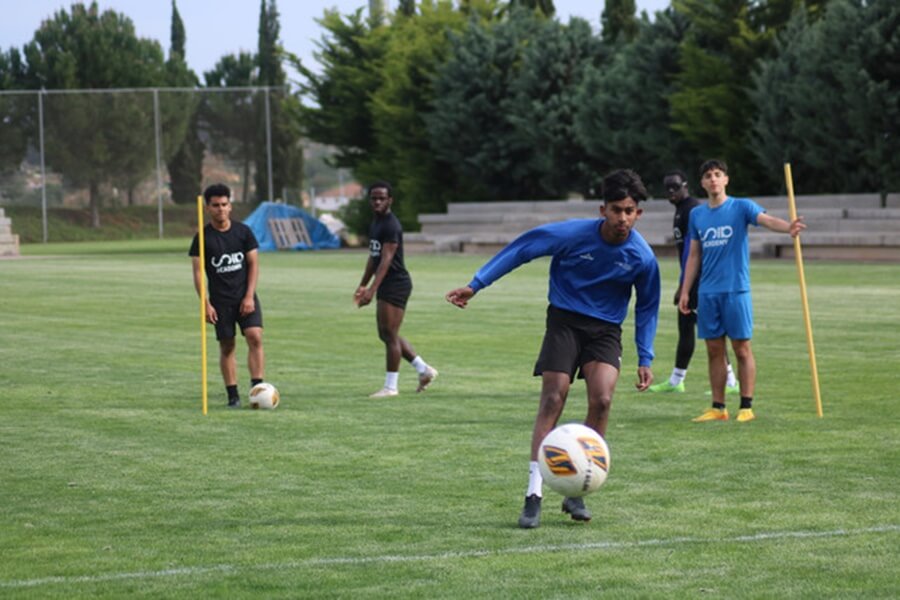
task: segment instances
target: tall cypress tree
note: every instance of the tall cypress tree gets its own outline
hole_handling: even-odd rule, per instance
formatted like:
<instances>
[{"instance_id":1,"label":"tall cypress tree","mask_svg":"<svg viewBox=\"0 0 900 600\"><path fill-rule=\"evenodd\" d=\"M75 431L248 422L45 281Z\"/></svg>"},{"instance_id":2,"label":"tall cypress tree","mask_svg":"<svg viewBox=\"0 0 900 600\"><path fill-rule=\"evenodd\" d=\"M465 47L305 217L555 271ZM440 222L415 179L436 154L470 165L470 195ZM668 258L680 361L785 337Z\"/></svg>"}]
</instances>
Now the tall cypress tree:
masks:
<instances>
[{"instance_id":1,"label":"tall cypress tree","mask_svg":"<svg viewBox=\"0 0 900 600\"><path fill-rule=\"evenodd\" d=\"M415 15L416 9L415 0L399 0L397 8L397 13L409 17Z\"/></svg>"},{"instance_id":2,"label":"tall cypress tree","mask_svg":"<svg viewBox=\"0 0 900 600\"><path fill-rule=\"evenodd\" d=\"M603 43L612 44L619 40L629 42L633 40L638 32L638 23L635 16L636 12L636 5L635 0L606 0L604 9L601 16Z\"/></svg>"},{"instance_id":3,"label":"tall cypress tree","mask_svg":"<svg viewBox=\"0 0 900 600\"><path fill-rule=\"evenodd\" d=\"M270 117L272 164L272 188L275 198L281 198L284 191L289 188L299 188L302 183L302 150L296 124L288 115L288 105L294 100L282 91L270 91L268 102ZM275 0L261 0L258 36L258 52L256 57L258 69L258 82L260 86L285 87L286 75L281 63L279 15ZM260 93L257 97L259 106L258 115L259 129L255 179L257 199L267 198L269 189L268 174L268 163L265 114L266 108L265 93Z\"/></svg>"},{"instance_id":4,"label":"tall cypress tree","mask_svg":"<svg viewBox=\"0 0 900 600\"><path fill-rule=\"evenodd\" d=\"M175 149L167 163L172 199L177 204L188 204L194 201L202 186L202 170L205 147L199 133L199 100L180 94L167 98L168 104L177 103L178 108L189 111L190 115L182 139L170 141ZM186 31L175 1L172 0L172 15L169 57L166 65L168 84L174 87L192 87L198 84L197 76L188 69L186 62Z\"/></svg>"}]
</instances>

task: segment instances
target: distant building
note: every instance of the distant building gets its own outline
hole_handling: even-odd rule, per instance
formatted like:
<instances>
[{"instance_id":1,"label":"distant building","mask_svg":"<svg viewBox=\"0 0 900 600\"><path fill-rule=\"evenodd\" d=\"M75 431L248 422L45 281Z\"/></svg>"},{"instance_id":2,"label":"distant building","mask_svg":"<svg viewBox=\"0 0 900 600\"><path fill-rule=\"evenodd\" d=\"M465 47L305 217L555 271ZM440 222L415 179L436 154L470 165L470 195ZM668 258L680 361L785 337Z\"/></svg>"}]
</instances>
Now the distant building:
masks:
<instances>
[{"instance_id":1,"label":"distant building","mask_svg":"<svg viewBox=\"0 0 900 600\"><path fill-rule=\"evenodd\" d=\"M328 212L335 211L348 204L351 200L363 197L363 188L359 183L351 182L343 185L330 188L316 194L313 203L313 207L317 212L321 211Z\"/></svg>"}]
</instances>

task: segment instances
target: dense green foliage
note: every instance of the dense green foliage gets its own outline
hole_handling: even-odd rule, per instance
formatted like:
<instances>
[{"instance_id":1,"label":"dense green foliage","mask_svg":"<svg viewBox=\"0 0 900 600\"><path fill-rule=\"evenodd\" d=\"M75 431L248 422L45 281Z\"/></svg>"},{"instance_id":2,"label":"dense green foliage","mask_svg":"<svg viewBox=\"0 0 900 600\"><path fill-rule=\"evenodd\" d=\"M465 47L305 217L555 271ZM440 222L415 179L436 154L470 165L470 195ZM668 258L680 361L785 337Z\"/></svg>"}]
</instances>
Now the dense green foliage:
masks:
<instances>
[{"instance_id":1,"label":"dense green foliage","mask_svg":"<svg viewBox=\"0 0 900 600\"><path fill-rule=\"evenodd\" d=\"M631 42L638 33L638 24L635 17L636 5L635 0L605 0L601 16L602 38L605 43L613 44L618 41Z\"/></svg>"},{"instance_id":2,"label":"dense green foliage","mask_svg":"<svg viewBox=\"0 0 900 600\"><path fill-rule=\"evenodd\" d=\"M46 137L46 162L67 180L89 190L94 226L99 226L101 199L98 189L102 183L112 182L130 192L138 182L152 172L154 155L143 150L144 146L154 135L154 100L147 94L122 93L107 95L55 95L44 98L44 126L55 133ZM101 13L95 1L89 6L73 4L70 12L61 9L50 19L44 21L24 50L27 66L24 83L31 89L63 90L77 88L133 88L165 85L165 66L159 42L137 38L132 21L124 15L110 10ZM183 117L174 112L169 112L162 118L182 122Z\"/></svg>"},{"instance_id":3,"label":"dense green foliage","mask_svg":"<svg viewBox=\"0 0 900 600\"><path fill-rule=\"evenodd\" d=\"M671 109L670 99L675 89L675 76L678 72L678 48L688 27L688 20L679 13L671 11L657 13L655 21L640 20L638 37L614 53L608 64L590 69L578 93L578 110L575 133L577 139L591 158L598 174L612 169L640 165L639 171L649 189L662 193L661 182L665 173L676 167L688 173L695 169L702 157L693 151L691 145L672 128L667 126Z\"/></svg>"},{"instance_id":4,"label":"dense green foliage","mask_svg":"<svg viewBox=\"0 0 900 600\"><path fill-rule=\"evenodd\" d=\"M167 102L177 103L177 109L188 116L183 130L173 132L165 131L165 135L174 140L175 150L167 162L172 198L176 204L193 204L202 185L202 167L205 145L201 138L199 100L195 95L181 92L177 92L163 98ZM168 85L174 88L196 87L199 83L196 74L189 69L185 60L186 31L174 0L172 0L171 34L169 56L166 66Z\"/></svg>"},{"instance_id":5,"label":"dense green foliage","mask_svg":"<svg viewBox=\"0 0 900 600\"><path fill-rule=\"evenodd\" d=\"M780 163L788 161L797 166L795 173L811 192L850 192L858 190L896 190L900 184L900 161L897 144L900 129L900 69L897 57L900 50L900 4L878 0L863 10L860 2L834 1L820 19L813 20L797 12L779 40L777 54L763 61L755 80L753 102L759 107L753 126L755 153L772 185Z\"/></svg>"},{"instance_id":6,"label":"dense green foliage","mask_svg":"<svg viewBox=\"0 0 900 600\"><path fill-rule=\"evenodd\" d=\"M284 92L271 92L256 95L256 122L255 185L257 201L283 199L287 189L297 190L302 184L303 162L302 148L299 138L299 124L290 117L291 108L298 100ZM256 85L283 89L287 82L280 51L280 30L279 15L275 0L261 0L258 34L258 51L256 57ZM270 185L268 171L269 146L271 146L271 160L272 180ZM271 139L267 139L266 117L267 113L270 125ZM272 197L268 196L271 188Z\"/></svg>"},{"instance_id":7,"label":"dense green foliage","mask_svg":"<svg viewBox=\"0 0 900 600\"><path fill-rule=\"evenodd\" d=\"M314 65L302 64L281 43L278 11L274 0L261 0L257 52L225 57L203 79L207 86L287 86L286 59L300 75L289 95L270 92L268 105L272 122L272 182L267 177L264 95L206 95L200 104L177 94L160 93L166 159L176 202L191 203L205 148L241 175L241 199L259 200L301 187L303 138L335 149L331 162L363 183L379 177L395 183L398 213L407 229L416 229L418 213L440 211L451 201L550 198L597 194L595 181L612 167L632 167L642 174L652 193L661 194L661 174L676 167L692 175L703 158L721 157L730 163L731 191L742 196L782 192L782 163L791 161L799 188L806 192L900 192L900 7L895 0L674 0L667 10L637 17L633 0L597 2L599 23L558 21L552 0L404 0L387 12L382 1L347 15L327 9L318 21L323 33ZM25 49L0 53L0 90L85 86L193 86L198 81L183 62L186 32L173 2L170 54L164 63L158 43L137 39L126 16L77 3L48 19ZM63 99L47 95L48 167L95 194L99 182L129 193L148 170L152 157L141 142L150 138L152 105L134 96ZM36 106L30 99L3 95L0 99L0 170L16 170L28 148L35 146ZM21 176L15 183L17 196L24 187Z\"/></svg>"},{"instance_id":8,"label":"dense green foliage","mask_svg":"<svg viewBox=\"0 0 900 600\"><path fill-rule=\"evenodd\" d=\"M99 226L103 194L110 186L123 191L129 205L136 187L152 174L156 166L153 144L158 109L162 159L167 165L173 201L178 204L192 204L202 186L204 153L208 148L242 168L244 187L241 199L263 200L270 188L267 154L270 142L266 135L267 107L271 124L272 176L271 189L277 198L290 191L295 201L302 186L302 147L298 121L294 118L296 98L288 94L279 36L279 15L274 0L261 0L259 28L259 53L236 57L225 56L205 78L208 85L270 87L274 92L199 95L191 92L200 82L185 62L186 29L173 0L169 57L165 60L158 42L137 38L131 21L123 14L100 10L97 4L75 3L47 18L21 53L14 49L0 54L0 90L47 89L43 96L47 165L51 172L60 173L70 188L88 190L94 226ZM0 129L4 142L0 157L0 171L18 170L29 149L38 147L37 107L33 96L0 96ZM85 89L109 89L144 88L140 91L112 91L101 94L83 93ZM249 182L255 180L255 196L250 197ZM17 197L23 196L22 185L15 181ZM59 93L78 89L80 93Z\"/></svg>"},{"instance_id":9,"label":"dense green foliage","mask_svg":"<svg viewBox=\"0 0 900 600\"><path fill-rule=\"evenodd\" d=\"M398 182L398 193L415 204L404 215L406 225L415 214L442 206L446 197L457 200L551 198L596 192L589 183L609 168L627 166L637 169L657 194L663 172L676 167L693 174L702 160L716 155L730 162L734 193L755 195L781 192L783 160L796 164L804 189L820 191L897 191L900 151L897 53L898 9L895 2L847 0L801 2L797 0L676 0L670 9L645 18L634 17L634 2L607 2L603 13L604 30L597 37L578 18L561 25L535 2L486 3L425 0L413 14L407 5L383 26L372 30L360 16L325 13L320 74L304 71L299 93L309 105L300 118L307 136L338 148L338 163L367 179L377 164L379 175ZM469 19L461 26L451 19L444 24L450 35L437 35L424 7L453 6ZM405 67L389 49L394 40L414 40ZM396 77L403 95L384 93Z\"/></svg>"},{"instance_id":10,"label":"dense green foliage","mask_svg":"<svg viewBox=\"0 0 900 600\"><path fill-rule=\"evenodd\" d=\"M633 319L625 321L622 375L614 398L608 438L612 455L610 478L586 503L595 515L589 524L575 523L559 512L559 497L547 489L542 527L528 532L515 527L527 479L528 444L541 383L530 374L544 325L548 261L534 261L481 293L464 312L443 301L444 292L467 281L486 256L408 256L415 286L402 331L441 375L425 393L416 394L413 368L401 366L399 397L376 401L365 397L383 382L383 346L377 337L373 307L358 309L349 301L367 258L360 252L263 253L259 291L265 314L267 377L283 393L277 411L226 410L213 334L208 328L209 414L201 416L198 302L191 283L187 236L166 253L136 254L138 245L71 244L49 256L0 261L0 296L5 302L0 344L4 397L0 405L0 597L13 599L200 598L561 598L894 598L898 596L900 448L893 411L898 350L900 276L897 265L808 263L807 271L825 418L815 417L795 270L792 261L753 262L758 377L754 423L690 423L706 405L705 351L698 347L682 395L651 398L634 391ZM654 373L664 378L675 358L675 309L662 306ZM586 408L581 381L573 385L562 420L580 421ZM676 288L678 268L672 259L661 264L665 290ZM246 401L247 373L241 357L238 380Z\"/></svg>"}]
</instances>

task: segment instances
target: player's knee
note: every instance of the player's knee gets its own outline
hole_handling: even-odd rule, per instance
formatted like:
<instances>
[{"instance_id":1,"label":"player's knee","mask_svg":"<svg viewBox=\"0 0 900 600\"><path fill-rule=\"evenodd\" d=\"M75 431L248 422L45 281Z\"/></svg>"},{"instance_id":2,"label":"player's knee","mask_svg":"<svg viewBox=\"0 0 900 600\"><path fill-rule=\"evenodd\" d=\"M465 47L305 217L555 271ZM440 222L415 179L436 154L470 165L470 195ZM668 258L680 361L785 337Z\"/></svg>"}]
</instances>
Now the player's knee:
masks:
<instances>
[{"instance_id":1,"label":"player's knee","mask_svg":"<svg viewBox=\"0 0 900 600\"><path fill-rule=\"evenodd\" d=\"M602 414L604 414L608 412L611 406L612 400L612 395L607 393L596 393L590 395L588 399L589 406L589 410Z\"/></svg>"},{"instance_id":2,"label":"player's knee","mask_svg":"<svg viewBox=\"0 0 900 600\"><path fill-rule=\"evenodd\" d=\"M542 393L540 402L541 406L541 411L547 413L553 413L558 414L563 408L565 404L567 394L560 390L550 390Z\"/></svg>"},{"instance_id":3,"label":"player's knee","mask_svg":"<svg viewBox=\"0 0 900 600\"><path fill-rule=\"evenodd\" d=\"M397 331L390 328L379 328L378 333L380 340L386 344L393 344L399 342L399 337Z\"/></svg>"},{"instance_id":4,"label":"player's knee","mask_svg":"<svg viewBox=\"0 0 900 600\"><path fill-rule=\"evenodd\" d=\"M250 348L258 348L262 346L262 331L257 328L249 329L245 332L245 336L246 342Z\"/></svg>"},{"instance_id":5,"label":"player's knee","mask_svg":"<svg viewBox=\"0 0 900 600\"><path fill-rule=\"evenodd\" d=\"M753 359L752 349L749 343L746 344L735 344L734 348L733 348L735 356L738 361L742 362Z\"/></svg>"}]
</instances>

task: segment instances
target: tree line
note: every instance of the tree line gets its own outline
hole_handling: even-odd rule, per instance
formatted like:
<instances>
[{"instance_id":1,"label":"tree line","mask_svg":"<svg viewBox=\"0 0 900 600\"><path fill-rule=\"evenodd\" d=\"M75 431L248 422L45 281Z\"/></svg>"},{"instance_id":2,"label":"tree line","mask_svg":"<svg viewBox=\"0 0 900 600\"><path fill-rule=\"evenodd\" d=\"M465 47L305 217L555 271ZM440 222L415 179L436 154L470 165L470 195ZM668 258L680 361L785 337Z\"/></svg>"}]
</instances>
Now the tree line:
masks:
<instances>
[{"instance_id":1,"label":"tree line","mask_svg":"<svg viewBox=\"0 0 900 600\"><path fill-rule=\"evenodd\" d=\"M442 211L449 201L564 198L574 193L593 197L599 176L616 167L634 167L658 194L663 174L676 167L692 175L705 157L722 157L732 166L732 190L748 196L783 192L783 162L790 162L803 193L889 192L900 189L900 5L895 0L678 0L652 17L635 14L634 0L598 1L603 29L596 35L587 21L575 17L565 24L554 18L553 0L402 2L387 19L366 19L361 10L347 16L329 10L319 22L325 31L316 58L322 69L317 73L293 59L300 74L300 120L307 136L338 148L336 162L364 181L387 177L396 185L397 209L406 226L414 226L416 213Z\"/></svg>"},{"instance_id":2,"label":"tree line","mask_svg":"<svg viewBox=\"0 0 900 600\"><path fill-rule=\"evenodd\" d=\"M283 89L269 96L273 182L268 181L265 92L197 94L204 86L185 61L186 29L173 0L169 54L167 59L158 41L138 38L130 18L113 10L100 11L96 2L88 5L77 3L45 20L21 51L15 48L0 53L0 90L47 90L41 97L42 112L31 95L0 95L0 172L15 170L38 145L39 119L43 119L47 165L73 187L87 189L94 227L99 225L103 195L101 186L114 186L125 191L129 204L135 187L155 171L154 132L157 113L162 133L162 156L168 172L171 197L176 204L194 203L203 182L202 168L205 152L212 152L239 166L242 188L237 190L243 200L262 201L270 187L279 195L283 189L302 185L302 148L298 121L288 113L297 99L289 93L281 56L279 16L275 0L261 0L258 52L225 55L204 76L205 88L233 87ZM117 93L65 94L64 90L111 89ZM144 91L126 91L135 88L156 88L158 97Z\"/></svg>"},{"instance_id":3,"label":"tree line","mask_svg":"<svg viewBox=\"0 0 900 600\"><path fill-rule=\"evenodd\" d=\"M271 104L274 190L301 186L303 139L334 147L333 166L348 169L362 182L385 178L395 184L396 210L407 227L415 228L417 213L443 211L449 201L550 199L594 195L601 174L617 167L634 167L657 194L663 174L674 168L693 174L702 160L715 155L732 165L732 190L749 196L783 191L781 164L791 161L798 186L805 193L891 192L900 190L900 7L895 0L679 0L660 12L636 15L634 0L599 0L601 32L584 19L557 20L553 0L400 0L392 14L378 1L347 15L328 9L318 21L322 29L313 70L281 45L276 0L261 0L258 52L224 56L201 82L184 61L185 32L174 1L169 58L156 42L137 39L128 17L77 3L46 20L23 51L0 52L0 89L32 89L121 87L286 86L286 64L300 74L289 92ZM165 102L165 156L175 202L192 202L200 185L200 167L205 149L224 155L240 168L246 199L252 174L258 201L268 188L261 96L173 95ZM147 169L146 160L109 149L148 144L134 124L148 119L148 107L129 95L92 103L68 103L64 112L46 117L69 135L55 141L51 167L89 188L110 180L127 190ZM35 111L10 97L0 97L0 169L18 165L33 141Z\"/></svg>"}]
</instances>

